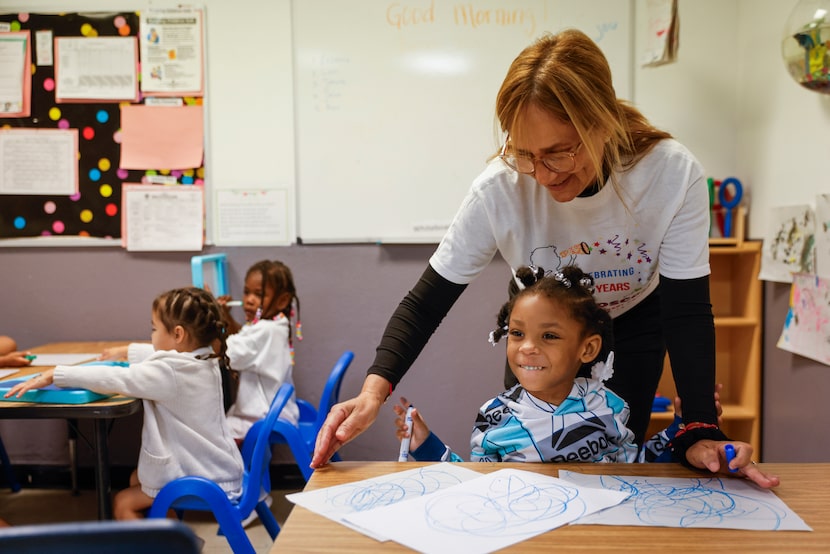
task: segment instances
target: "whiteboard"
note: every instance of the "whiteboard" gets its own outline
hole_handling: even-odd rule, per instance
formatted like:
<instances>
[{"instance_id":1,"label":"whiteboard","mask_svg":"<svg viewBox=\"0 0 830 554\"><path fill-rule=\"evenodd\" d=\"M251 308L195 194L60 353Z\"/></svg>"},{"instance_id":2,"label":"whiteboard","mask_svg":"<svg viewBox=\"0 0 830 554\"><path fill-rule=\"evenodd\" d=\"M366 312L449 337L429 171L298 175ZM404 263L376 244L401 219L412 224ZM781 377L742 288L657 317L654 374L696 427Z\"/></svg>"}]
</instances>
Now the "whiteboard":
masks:
<instances>
[{"instance_id":1,"label":"whiteboard","mask_svg":"<svg viewBox=\"0 0 830 554\"><path fill-rule=\"evenodd\" d=\"M472 181L501 144L495 117L495 97L510 64L519 52L541 34L576 26L595 40L609 59L618 96L631 99L633 17L631 0L438 0L382 1L300 0L293 2L295 114L298 237L301 242L358 242L431 243L440 241Z\"/></svg>"}]
</instances>

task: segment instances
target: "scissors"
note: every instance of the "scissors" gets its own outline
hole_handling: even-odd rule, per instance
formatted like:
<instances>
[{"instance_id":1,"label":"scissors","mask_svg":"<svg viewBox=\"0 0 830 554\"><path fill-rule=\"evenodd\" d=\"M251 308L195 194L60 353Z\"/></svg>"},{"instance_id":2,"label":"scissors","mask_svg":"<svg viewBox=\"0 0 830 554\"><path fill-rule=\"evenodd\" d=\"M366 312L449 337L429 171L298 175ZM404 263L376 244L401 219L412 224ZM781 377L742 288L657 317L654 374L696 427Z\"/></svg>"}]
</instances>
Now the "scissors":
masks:
<instances>
[{"instance_id":1,"label":"scissors","mask_svg":"<svg viewBox=\"0 0 830 554\"><path fill-rule=\"evenodd\" d=\"M737 207L742 198L743 190L742 184L737 178L729 177L721 182L718 193L720 205L725 209L725 216L723 234L724 237L732 237L732 227L733 209ZM730 195L728 192L731 184L733 190Z\"/></svg>"}]
</instances>

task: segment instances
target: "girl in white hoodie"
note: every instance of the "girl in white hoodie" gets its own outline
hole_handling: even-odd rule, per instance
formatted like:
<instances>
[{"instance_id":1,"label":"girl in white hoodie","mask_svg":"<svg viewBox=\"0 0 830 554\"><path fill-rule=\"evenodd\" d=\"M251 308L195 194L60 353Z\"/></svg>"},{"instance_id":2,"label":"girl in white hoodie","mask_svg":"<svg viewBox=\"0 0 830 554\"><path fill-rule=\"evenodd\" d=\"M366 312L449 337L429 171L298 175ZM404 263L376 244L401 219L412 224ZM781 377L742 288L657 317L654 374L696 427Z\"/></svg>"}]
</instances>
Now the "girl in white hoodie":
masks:
<instances>
[{"instance_id":1,"label":"girl in white hoodie","mask_svg":"<svg viewBox=\"0 0 830 554\"><path fill-rule=\"evenodd\" d=\"M106 394L114 393L143 399L144 413L141 450L137 469L130 477L130 487L117 493L114 499L114 515L118 520L142 518L161 488L172 480L189 475L198 475L215 482L233 499L242 494L243 462L229 429L223 407L222 386L218 359L226 359L226 328L219 305L210 293L194 287L166 291L155 299L152 306L152 345L136 343L130 345L128 351L129 366L58 366L15 386L5 396L21 395L29 390L51 385L83 388Z\"/></svg>"}]
</instances>

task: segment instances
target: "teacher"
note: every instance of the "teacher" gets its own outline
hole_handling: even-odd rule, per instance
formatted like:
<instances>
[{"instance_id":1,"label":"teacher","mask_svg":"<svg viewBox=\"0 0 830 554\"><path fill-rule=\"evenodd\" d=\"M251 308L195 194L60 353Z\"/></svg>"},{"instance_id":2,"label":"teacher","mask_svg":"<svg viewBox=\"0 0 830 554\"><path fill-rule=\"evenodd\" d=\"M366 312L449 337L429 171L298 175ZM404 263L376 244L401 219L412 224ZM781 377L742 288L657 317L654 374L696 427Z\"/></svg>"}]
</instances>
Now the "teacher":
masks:
<instances>
[{"instance_id":1,"label":"teacher","mask_svg":"<svg viewBox=\"0 0 830 554\"><path fill-rule=\"evenodd\" d=\"M656 128L634 107L616 97L609 65L600 48L581 31L568 30L541 38L521 52L510 67L496 98L496 114L506 138L500 152L476 179L423 274L391 316L359 396L333 406L318 437L312 467L323 466L340 446L372 425L380 409L467 285L486 267L498 251L512 269L531 265L551 271L576 263L596 281L596 299L613 317L615 338L615 370L607 386L630 404L629 424L641 446L668 349L685 427L672 444L674 458L688 465L724 472L723 441L728 439L718 427L715 400L715 335L709 288L709 198L704 170L694 156L668 133ZM736 466L745 467L744 474L767 487L777 484L751 465L752 447L744 442L739 444ZM511 373L504 384L515 382Z\"/></svg>"}]
</instances>

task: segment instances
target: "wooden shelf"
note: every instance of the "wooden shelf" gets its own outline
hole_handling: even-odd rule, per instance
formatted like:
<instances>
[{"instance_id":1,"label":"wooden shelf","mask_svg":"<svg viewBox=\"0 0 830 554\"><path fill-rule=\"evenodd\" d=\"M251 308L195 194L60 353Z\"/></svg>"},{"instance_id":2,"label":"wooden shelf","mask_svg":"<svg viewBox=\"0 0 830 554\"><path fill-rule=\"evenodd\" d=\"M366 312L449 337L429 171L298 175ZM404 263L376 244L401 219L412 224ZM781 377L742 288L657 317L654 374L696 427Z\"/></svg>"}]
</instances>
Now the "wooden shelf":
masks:
<instances>
[{"instance_id":1,"label":"wooden shelf","mask_svg":"<svg viewBox=\"0 0 830 554\"><path fill-rule=\"evenodd\" d=\"M710 287L716 334L716 381L724 386L721 396L723 407L723 430L731 438L751 443L757 458L761 453L761 401L762 303L762 287L758 277L760 271L761 245L759 241L743 240L742 223L735 229L742 233L731 244L724 244L725 239L712 239L710 250ZM668 357L657 393L672 400L676 394ZM675 416L671 411L652 413L649 436L667 426Z\"/></svg>"}]
</instances>

